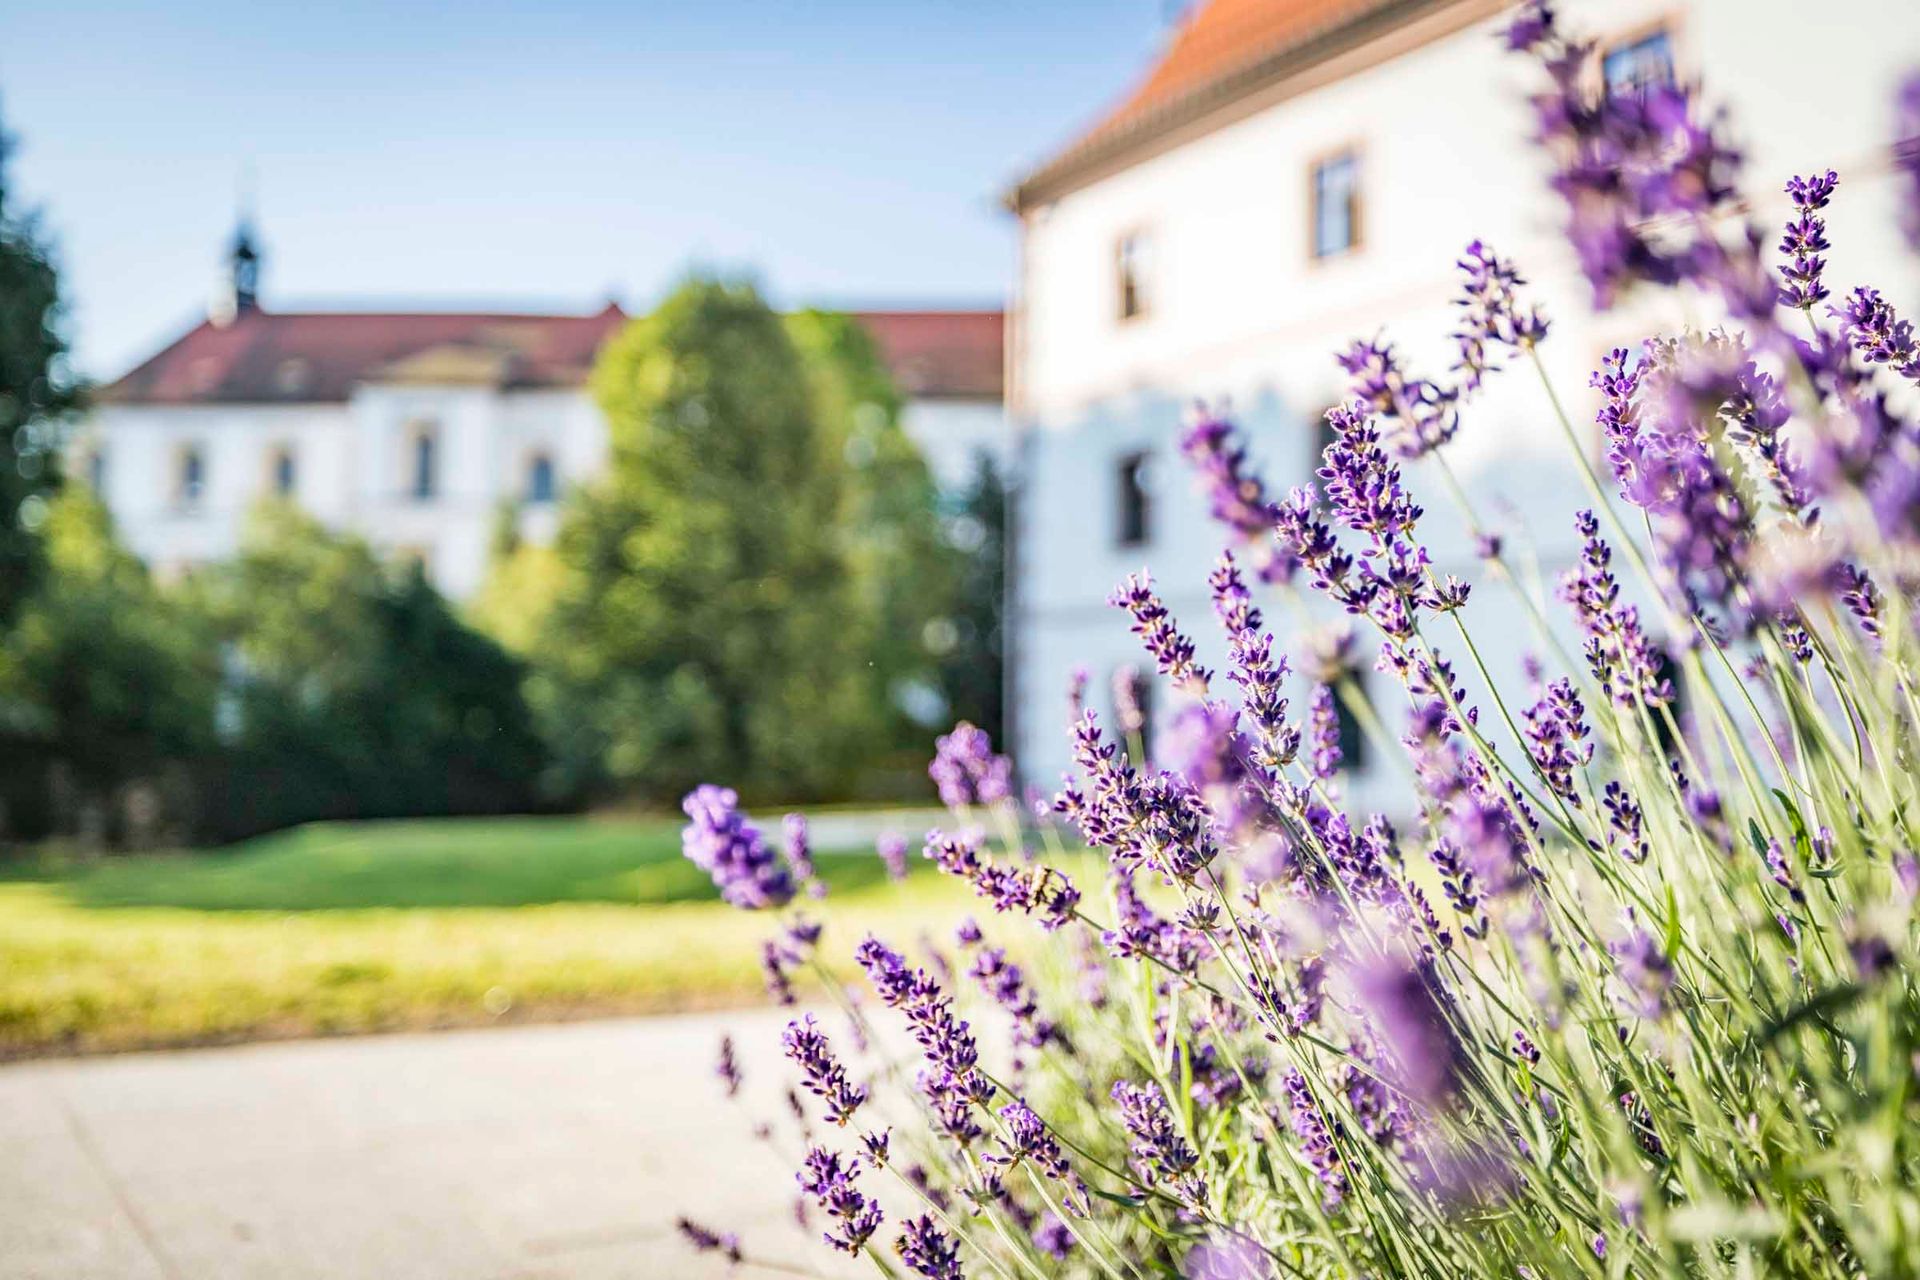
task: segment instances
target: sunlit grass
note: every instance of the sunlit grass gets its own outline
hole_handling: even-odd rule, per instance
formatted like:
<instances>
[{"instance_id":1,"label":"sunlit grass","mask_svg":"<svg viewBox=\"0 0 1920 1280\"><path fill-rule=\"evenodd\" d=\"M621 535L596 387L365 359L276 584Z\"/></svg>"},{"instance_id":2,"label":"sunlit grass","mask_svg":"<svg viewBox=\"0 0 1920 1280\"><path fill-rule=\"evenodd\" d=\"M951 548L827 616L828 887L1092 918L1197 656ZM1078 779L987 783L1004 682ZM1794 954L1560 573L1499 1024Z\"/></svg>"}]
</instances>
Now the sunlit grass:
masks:
<instances>
[{"instance_id":1,"label":"sunlit grass","mask_svg":"<svg viewBox=\"0 0 1920 1280\"><path fill-rule=\"evenodd\" d=\"M0 1055L81 1051L703 1007L761 999L757 944L772 922L721 906L701 873L680 859L676 824L663 820L544 819L329 825L288 833L225 852L164 855L14 872L0 887ZM870 855L822 858L836 900L835 931L917 929L952 912L956 890L923 873L902 887L888 884Z\"/></svg>"}]
</instances>

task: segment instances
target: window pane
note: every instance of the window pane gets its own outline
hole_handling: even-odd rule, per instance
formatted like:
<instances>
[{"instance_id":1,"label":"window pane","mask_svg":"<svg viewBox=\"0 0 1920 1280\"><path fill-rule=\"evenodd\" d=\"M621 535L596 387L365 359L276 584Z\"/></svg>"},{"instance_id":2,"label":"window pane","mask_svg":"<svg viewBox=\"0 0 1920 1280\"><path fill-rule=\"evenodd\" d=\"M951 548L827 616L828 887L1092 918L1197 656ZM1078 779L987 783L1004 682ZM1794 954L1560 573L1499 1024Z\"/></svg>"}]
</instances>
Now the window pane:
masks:
<instances>
[{"instance_id":1,"label":"window pane","mask_svg":"<svg viewBox=\"0 0 1920 1280\"><path fill-rule=\"evenodd\" d=\"M1608 92L1628 92L1673 83L1674 75L1670 36L1665 30L1658 30L1633 41L1609 49L1603 57L1603 75Z\"/></svg>"},{"instance_id":2,"label":"window pane","mask_svg":"<svg viewBox=\"0 0 1920 1280\"><path fill-rule=\"evenodd\" d=\"M293 452L283 449L277 453L274 461L273 484L276 494L283 496L291 496L296 488L297 478L296 465Z\"/></svg>"},{"instance_id":3,"label":"window pane","mask_svg":"<svg viewBox=\"0 0 1920 1280\"><path fill-rule=\"evenodd\" d=\"M1348 251L1357 243L1358 158L1349 152L1319 162L1313 170L1313 250L1316 257L1324 257Z\"/></svg>"},{"instance_id":4,"label":"window pane","mask_svg":"<svg viewBox=\"0 0 1920 1280\"><path fill-rule=\"evenodd\" d=\"M554 471L551 459L545 455L537 455L530 461L527 485L527 501L534 503L550 503L554 497Z\"/></svg>"},{"instance_id":5,"label":"window pane","mask_svg":"<svg viewBox=\"0 0 1920 1280\"><path fill-rule=\"evenodd\" d=\"M435 485L435 436L430 432L422 432L416 435L414 443L413 470L411 490L415 498L424 499L433 496Z\"/></svg>"},{"instance_id":6,"label":"window pane","mask_svg":"<svg viewBox=\"0 0 1920 1280\"><path fill-rule=\"evenodd\" d=\"M1117 541L1122 547L1141 545L1147 541L1150 533L1150 467L1148 454L1130 454L1120 460L1117 469Z\"/></svg>"}]
</instances>

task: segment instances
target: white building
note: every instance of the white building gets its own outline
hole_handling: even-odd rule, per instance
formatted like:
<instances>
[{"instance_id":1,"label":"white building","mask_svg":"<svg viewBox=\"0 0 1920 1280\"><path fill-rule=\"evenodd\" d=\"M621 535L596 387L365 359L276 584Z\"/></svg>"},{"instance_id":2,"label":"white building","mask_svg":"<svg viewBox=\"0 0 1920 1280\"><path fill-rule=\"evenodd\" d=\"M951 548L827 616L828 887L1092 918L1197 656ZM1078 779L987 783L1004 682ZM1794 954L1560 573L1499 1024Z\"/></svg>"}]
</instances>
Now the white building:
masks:
<instances>
[{"instance_id":1,"label":"white building","mask_svg":"<svg viewBox=\"0 0 1920 1280\"><path fill-rule=\"evenodd\" d=\"M103 390L97 410L74 443L74 464L107 503L127 543L163 575L234 554L250 507L266 494L289 496L327 524L359 533L383 553L419 559L439 588L455 598L470 595L485 579L492 532L504 504L517 508L522 536L543 542L555 532L558 499L569 485L598 473L608 455L607 428L584 385L599 348L629 320L613 303L592 314L276 312L257 302L258 255L244 229L231 252L229 288L213 315ZM943 483L958 485L970 472L974 451L1003 448L1001 313L996 310L859 312L907 397L904 424Z\"/></svg>"},{"instance_id":2,"label":"white building","mask_svg":"<svg viewBox=\"0 0 1920 1280\"><path fill-rule=\"evenodd\" d=\"M1227 407L1251 440L1255 465L1278 497L1318 466L1320 413L1344 392L1334 351L1384 330L1416 371L1440 379L1449 367L1456 260L1475 237L1517 262L1556 325L1541 353L1577 424L1592 422L1588 375L1605 351L1687 319L1676 315L1594 315L1557 230L1561 217L1532 146L1526 95L1543 86L1539 69L1500 44L1505 6L1485 0L1206 0L1181 21L1152 71L1104 119L1019 184L1008 200L1020 221L1021 263L1010 343L1010 397L1023 477L1015 529L1010 690L1016 748L1029 779L1047 786L1068 766L1063 692L1076 665L1092 672L1092 705L1104 708L1112 669L1144 661L1123 617L1103 602L1122 575L1150 565L1170 607L1216 662L1222 657L1204 580L1227 536L1209 518L1175 445L1185 412L1196 399ZM1920 272L1897 243L1890 163L1895 82L1920 62L1920 13L1911 0L1855 0L1811 14L1801 0L1563 0L1562 24L1602 39L1606 75L1616 82L1677 73L1731 108L1754 216L1777 228L1787 207L1779 188L1791 174L1838 169L1827 276L1836 296L1863 282L1880 286L1907 315L1920 309ZM1549 583L1572 556L1570 512L1587 504L1538 379L1522 366L1505 371L1470 408L1446 458L1500 529L1540 546L1540 576ZM1466 618L1497 667L1510 669L1530 642L1516 606L1472 564L1471 543L1436 476L1413 474L1440 569L1481 582ZM1262 602L1283 645L1301 631L1279 598Z\"/></svg>"}]
</instances>

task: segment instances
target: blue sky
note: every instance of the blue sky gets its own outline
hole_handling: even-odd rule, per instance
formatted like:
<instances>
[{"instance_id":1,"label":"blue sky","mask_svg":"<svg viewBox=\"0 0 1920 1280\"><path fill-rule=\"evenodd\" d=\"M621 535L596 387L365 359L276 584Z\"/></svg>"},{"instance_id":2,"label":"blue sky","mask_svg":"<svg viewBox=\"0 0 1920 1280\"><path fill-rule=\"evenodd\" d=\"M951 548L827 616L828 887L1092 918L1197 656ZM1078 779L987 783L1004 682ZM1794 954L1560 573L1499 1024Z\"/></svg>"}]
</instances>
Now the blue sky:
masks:
<instances>
[{"instance_id":1,"label":"blue sky","mask_svg":"<svg viewBox=\"0 0 1920 1280\"><path fill-rule=\"evenodd\" d=\"M57 237L73 310L68 325L83 372L111 378L195 320L205 306L244 170L251 169L266 252L266 305L480 305L592 307L611 295L641 310L690 265L754 269L778 301L852 304L996 301L1011 276L1013 226L995 202L1000 189L1120 94L1164 39L1170 0L640 0L546 4L476 0L461 5L98 0L0 1L0 116L20 140L12 180Z\"/></svg>"}]
</instances>

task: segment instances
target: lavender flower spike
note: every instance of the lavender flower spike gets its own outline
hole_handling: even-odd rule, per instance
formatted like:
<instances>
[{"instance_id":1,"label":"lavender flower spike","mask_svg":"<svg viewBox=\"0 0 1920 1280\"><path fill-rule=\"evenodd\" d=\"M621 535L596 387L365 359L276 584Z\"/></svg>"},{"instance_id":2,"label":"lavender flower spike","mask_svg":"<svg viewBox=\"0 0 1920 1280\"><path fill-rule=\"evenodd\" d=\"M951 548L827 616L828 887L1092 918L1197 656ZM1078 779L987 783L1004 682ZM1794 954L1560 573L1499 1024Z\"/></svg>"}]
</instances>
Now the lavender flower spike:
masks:
<instances>
[{"instance_id":1,"label":"lavender flower spike","mask_svg":"<svg viewBox=\"0 0 1920 1280\"><path fill-rule=\"evenodd\" d=\"M959 1260L959 1245L945 1234L929 1215L922 1215L904 1222L902 1231L895 1244L895 1250L902 1261L913 1273L928 1280L965 1280Z\"/></svg>"},{"instance_id":2,"label":"lavender flower spike","mask_svg":"<svg viewBox=\"0 0 1920 1280\"><path fill-rule=\"evenodd\" d=\"M1829 308L1829 313L1841 321L1843 334L1859 357L1867 363L1888 365L1905 378L1920 384L1920 348L1916 344L1912 323L1898 317L1893 308L1876 289L1861 287L1854 290L1843 306Z\"/></svg>"},{"instance_id":3,"label":"lavender flower spike","mask_svg":"<svg viewBox=\"0 0 1920 1280\"><path fill-rule=\"evenodd\" d=\"M738 1265L744 1258L738 1237L732 1233L717 1233L685 1217L680 1217L676 1223L677 1229L695 1250L702 1253L717 1252L725 1256L730 1264Z\"/></svg>"},{"instance_id":4,"label":"lavender flower spike","mask_svg":"<svg viewBox=\"0 0 1920 1280\"><path fill-rule=\"evenodd\" d=\"M698 787L685 797L682 807L690 820L683 833L684 856L709 873L725 901L743 909L779 908L793 898L794 886L789 872L767 847L760 832L739 811L737 793L731 789L708 784Z\"/></svg>"},{"instance_id":5,"label":"lavender flower spike","mask_svg":"<svg viewBox=\"0 0 1920 1280\"><path fill-rule=\"evenodd\" d=\"M908 842L899 832L885 831L876 839L876 851L886 869L888 878L896 882L906 879L908 872Z\"/></svg>"},{"instance_id":6,"label":"lavender flower spike","mask_svg":"<svg viewBox=\"0 0 1920 1280\"><path fill-rule=\"evenodd\" d=\"M814 1199L837 1224L837 1230L823 1234L827 1244L851 1254L858 1254L881 1224L883 1217L880 1208L856 1188L854 1171L844 1167L838 1154L821 1147L814 1147L808 1151L797 1178L803 1191Z\"/></svg>"},{"instance_id":7,"label":"lavender flower spike","mask_svg":"<svg viewBox=\"0 0 1920 1280\"><path fill-rule=\"evenodd\" d=\"M1205 1204L1208 1196L1205 1182L1195 1170L1200 1158L1175 1126L1164 1099L1157 1093L1123 1080L1114 1083L1111 1094L1130 1139L1132 1163L1148 1186L1163 1182L1177 1195L1192 1204Z\"/></svg>"},{"instance_id":8,"label":"lavender flower spike","mask_svg":"<svg viewBox=\"0 0 1920 1280\"><path fill-rule=\"evenodd\" d=\"M1837 174L1830 170L1823 175L1810 178L1794 176L1784 188L1794 204L1796 217L1787 224L1779 250L1788 259L1782 269L1783 281L1780 299L1783 305L1811 312L1812 307L1830 295L1822 280L1826 260L1821 255L1831 248L1826 238L1824 220L1815 215L1827 205L1838 182Z\"/></svg>"},{"instance_id":9,"label":"lavender flower spike","mask_svg":"<svg viewBox=\"0 0 1920 1280\"><path fill-rule=\"evenodd\" d=\"M1300 1140L1302 1152L1321 1184L1323 1205L1330 1212L1344 1200L1347 1189L1347 1180L1340 1156L1334 1144L1331 1133L1302 1073L1296 1069L1288 1069L1282 1082L1289 1100L1290 1123L1296 1137Z\"/></svg>"},{"instance_id":10,"label":"lavender flower spike","mask_svg":"<svg viewBox=\"0 0 1920 1280\"><path fill-rule=\"evenodd\" d=\"M936 784L943 804L955 809L978 805L991 805L1007 798L1011 792L1012 766L1009 758L994 753L990 737L982 729L962 720L947 734L937 738L935 756L928 769L929 776Z\"/></svg>"},{"instance_id":11,"label":"lavender flower spike","mask_svg":"<svg viewBox=\"0 0 1920 1280\"><path fill-rule=\"evenodd\" d=\"M783 1037L784 1054L801 1068L804 1086L824 1102L827 1118L837 1125L845 1126L867 1098L867 1089L851 1083L842 1065L834 1056L825 1035L819 1031L812 1015L808 1014L801 1020L789 1023Z\"/></svg>"},{"instance_id":12,"label":"lavender flower spike","mask_svg":"<svg viewBox=\"0 0 1920 1280\"><path fill-rule=\"evenodd\" d=\"M1211 673L1195 663L1195 647L1193 641L1179 633L1170 614L1153 590L1151 573L1143 570L1139 575L1129 575L1109 599L1109 605L1127 610L1133 617L1132 630L1140 636L1147 651L1155 660L1159 671L1190 692L1203 696L1207 691Z\"/></svg>"}]
</instances>

